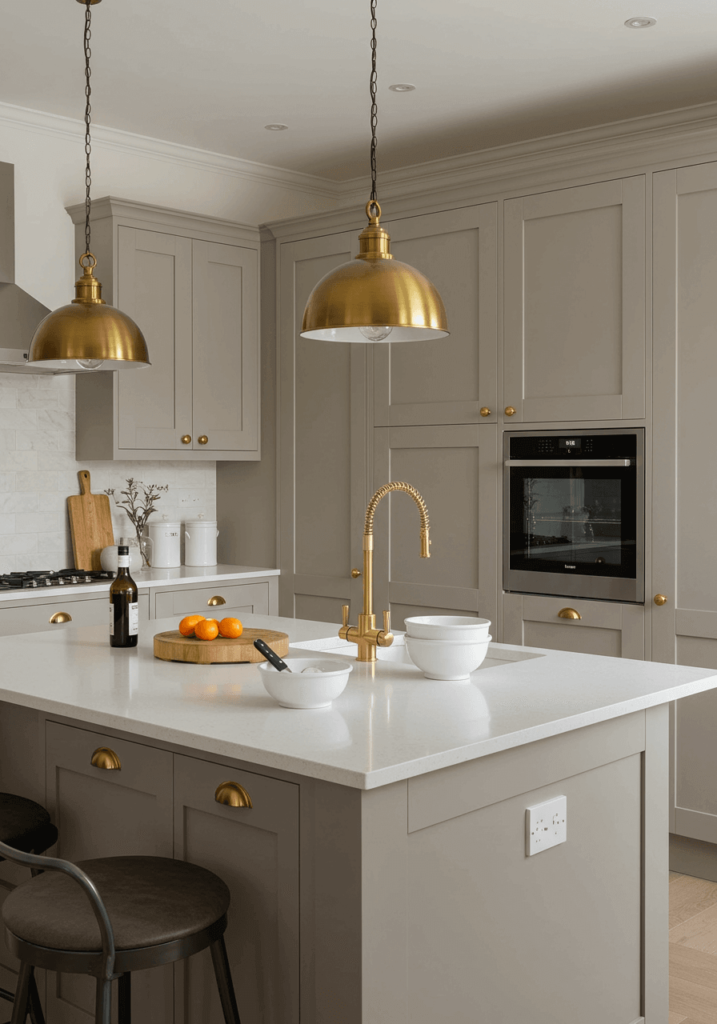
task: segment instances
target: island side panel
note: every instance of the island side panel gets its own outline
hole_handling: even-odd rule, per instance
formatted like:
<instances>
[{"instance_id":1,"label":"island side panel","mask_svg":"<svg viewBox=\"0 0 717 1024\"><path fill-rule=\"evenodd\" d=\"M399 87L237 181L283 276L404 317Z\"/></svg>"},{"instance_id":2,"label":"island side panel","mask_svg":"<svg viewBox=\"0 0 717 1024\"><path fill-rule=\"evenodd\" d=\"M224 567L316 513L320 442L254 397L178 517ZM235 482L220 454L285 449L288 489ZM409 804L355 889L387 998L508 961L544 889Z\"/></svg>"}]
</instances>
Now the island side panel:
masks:
<instances>
[{"instance_id":1,"label":"island side panel","mask_svg":"<svg viewBox=\"0 0 717 1024\"><path fill-rule=\"evenodd\" d=\"M642 1011L646 1024L668 1024L669 967L669 898L667 881L669 868L669 764L668 751L670 727L668 704L646 710L646 741L643 759L643 907L642 940L643 952Z\"/></svg>"}]
</instances>

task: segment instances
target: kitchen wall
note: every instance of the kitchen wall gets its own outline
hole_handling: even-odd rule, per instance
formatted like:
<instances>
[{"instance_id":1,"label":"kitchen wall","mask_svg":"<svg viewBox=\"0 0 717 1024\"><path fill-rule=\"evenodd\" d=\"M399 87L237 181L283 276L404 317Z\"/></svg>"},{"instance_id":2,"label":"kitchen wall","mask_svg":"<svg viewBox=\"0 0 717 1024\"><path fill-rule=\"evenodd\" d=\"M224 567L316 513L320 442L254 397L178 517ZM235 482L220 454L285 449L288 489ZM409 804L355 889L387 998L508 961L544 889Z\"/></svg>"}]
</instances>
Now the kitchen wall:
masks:
<instances>
[{"instance_id":1,"label":"kitchen wall","mask_svg":"<svg viewBox=\"0 0 717 1024\"><path fill-rule=\"evenodd\" d=\"M119 493L128 477L170 487L157 503L156 520L166 513L172 520L182 520L203 513L210 519L216 518L216 463L142 462L76 462L75 457L75 377L12 373L0 373L0 573L37 568L61 569L73 565L66 501L68 495L79 493L78 469L89 469L94 494L113 486ZM134 536L134 531L124 511L117 508L111 500L115 540L124 534Z\"/></svg>"}]
</instances>

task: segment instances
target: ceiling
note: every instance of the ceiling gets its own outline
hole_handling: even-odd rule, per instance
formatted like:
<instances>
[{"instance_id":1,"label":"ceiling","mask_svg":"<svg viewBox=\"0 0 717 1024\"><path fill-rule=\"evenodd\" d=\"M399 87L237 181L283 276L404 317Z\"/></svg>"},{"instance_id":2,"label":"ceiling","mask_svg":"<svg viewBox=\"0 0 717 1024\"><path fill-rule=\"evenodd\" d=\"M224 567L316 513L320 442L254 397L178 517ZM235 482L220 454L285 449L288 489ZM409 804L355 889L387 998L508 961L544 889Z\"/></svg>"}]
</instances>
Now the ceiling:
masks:
<instances>
[{"instance_id":1,"label":"ceiling","mask_svg":"<svg viewBox=\"0 0 717 1024\"><path fill-rule=\"evenodd\" d=\"M378 0L379 120L379 169L390 169L503 144L717 99L717 3L707 0ZM368 170L369 110L369 0L106 0L93 8L93 118L98 124L339 181L365 174ZM83 7L74 0L16 0L3 4L0 16L0 101L79 119L83 112ZM637 15L655 17L656 27L629 31L623 21ZM398 95L387 88L395 82L412 82L417 90ZM265 123L286 122L289 131L268 132Z\"/></svg>"}]
</instances>

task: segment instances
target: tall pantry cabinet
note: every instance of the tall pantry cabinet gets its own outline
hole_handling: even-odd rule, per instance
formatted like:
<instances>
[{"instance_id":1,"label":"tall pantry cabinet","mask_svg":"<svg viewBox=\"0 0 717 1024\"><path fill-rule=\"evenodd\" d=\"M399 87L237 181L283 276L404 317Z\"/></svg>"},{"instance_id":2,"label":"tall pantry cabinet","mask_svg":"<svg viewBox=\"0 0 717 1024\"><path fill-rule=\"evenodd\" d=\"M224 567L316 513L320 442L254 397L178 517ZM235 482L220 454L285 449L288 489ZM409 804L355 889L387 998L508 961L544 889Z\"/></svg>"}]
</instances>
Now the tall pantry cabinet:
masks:
<instances>
[{"instance_id":1,"label":"tall pantry cabinet","mask_svg":"<svg viewBox=\"0 0 717 1024\"><path fill-rule=\"evenodd\" d=\"M259 229L108 198L93 202L93 246L105 300L118 306L138 323L147 340L151 367L130 370L79 374L77 380L77 458L86 459L258 460L260 456L259 405ZM84 206L69 210L77 226L77 251L84 249Z\"/></svg>"}]
</instances>

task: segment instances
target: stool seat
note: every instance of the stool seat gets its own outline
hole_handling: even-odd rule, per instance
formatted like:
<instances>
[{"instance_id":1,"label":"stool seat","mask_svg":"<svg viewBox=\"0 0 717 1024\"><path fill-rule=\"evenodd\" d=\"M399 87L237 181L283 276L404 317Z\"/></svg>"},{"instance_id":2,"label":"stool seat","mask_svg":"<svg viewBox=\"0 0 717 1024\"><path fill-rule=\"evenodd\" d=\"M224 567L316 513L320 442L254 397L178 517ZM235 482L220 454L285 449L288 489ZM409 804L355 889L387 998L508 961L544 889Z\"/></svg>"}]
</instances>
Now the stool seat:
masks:
<instances>
[{"instance_id":1,"label":"stool seat","mask_svg":"<svg viewBox=\"0 0 717 1024\"><path fill-rule=\"evenodd\" d=\"M220 878L200 866L166 858L133 856L104 858L77 863L95 885L111 919L117 951L136 949L177 941L211 926L226 914L230 901L230 891ZM2 914L5 925L12 934L33 945L65 951L101 952L102 944L98 924L86 895L69 876L52 872L46 872L14 888L3 903Z\"/></svg>"},{"instance_id":2,"label":"stool seat","mask_svg":"<svg viewBox=\"0 0 717 1024\"><path fill-rule=\"evenodd\" d=\"M0 793L0 841L24 852L42 853L56 842L58 834L57 830L50 820L50 816L46 809L32 800L9 793Z\"/></svg>"}]
</instances>

